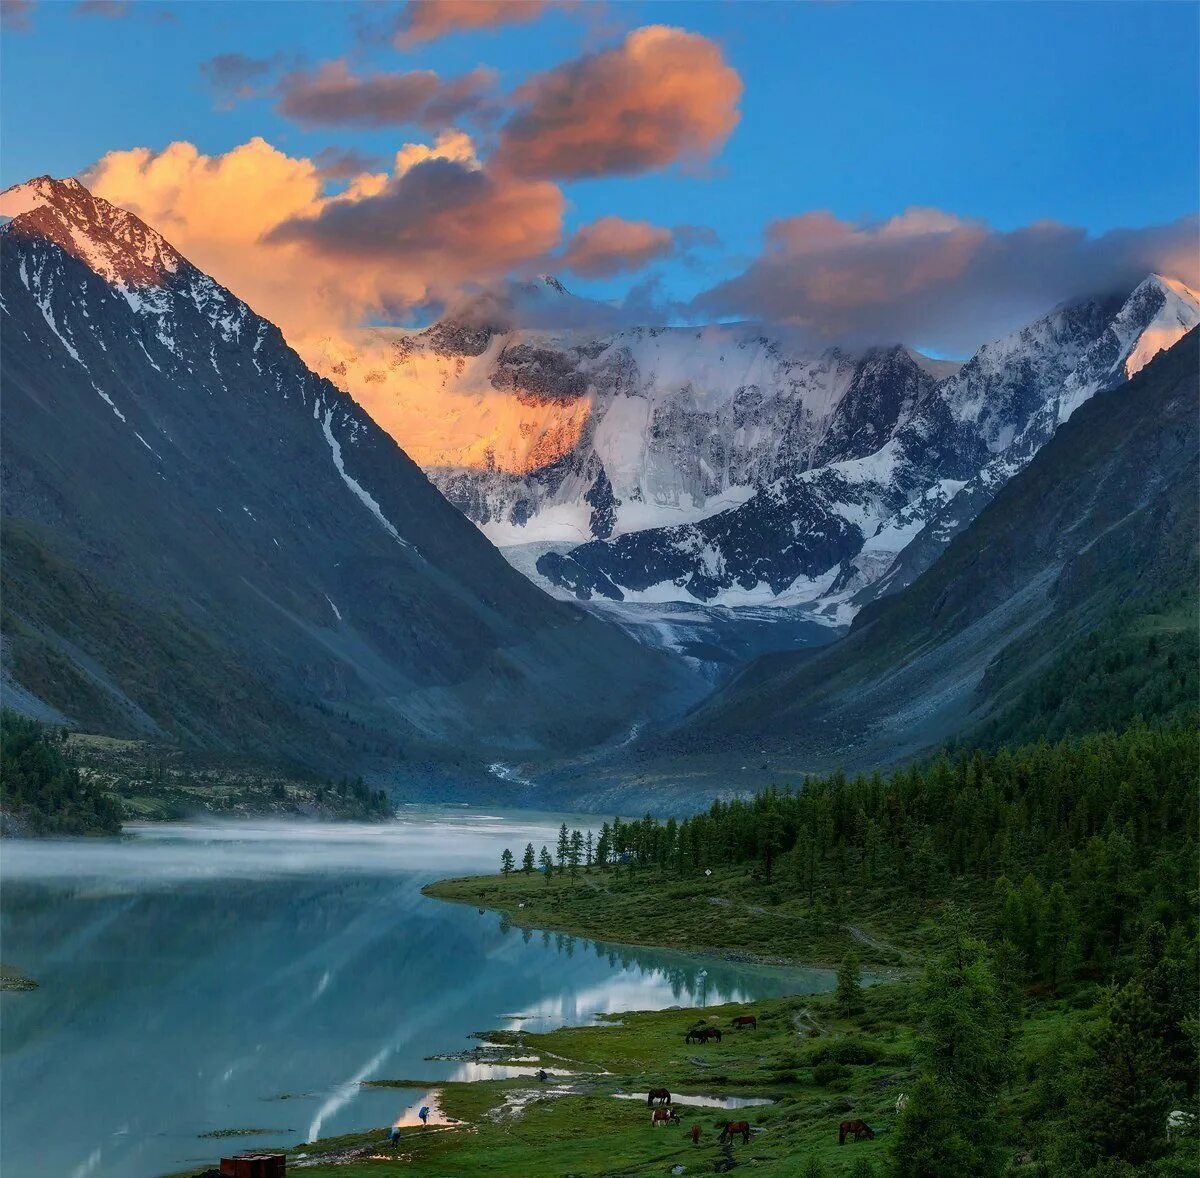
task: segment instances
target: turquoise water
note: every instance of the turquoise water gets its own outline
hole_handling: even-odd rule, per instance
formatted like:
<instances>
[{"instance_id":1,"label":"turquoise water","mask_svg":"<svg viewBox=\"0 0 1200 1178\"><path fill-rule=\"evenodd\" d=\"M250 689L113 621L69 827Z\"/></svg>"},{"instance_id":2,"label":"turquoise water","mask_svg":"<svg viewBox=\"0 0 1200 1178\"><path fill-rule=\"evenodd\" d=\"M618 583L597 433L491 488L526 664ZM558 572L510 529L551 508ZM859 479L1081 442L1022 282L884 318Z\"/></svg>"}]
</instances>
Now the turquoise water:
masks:
<instances>
[{"instance_id":1,"label":"turquoise water","mask_svg":"<svg viewBox=\"0 0 1200 1178\"><path fill-rule=\"evenodd\" d=\"M2 959L38 980L39 990L0 996L0 1168L6 1178L138 1178L213 1163L220 1153L391 1123L412 1104L413 1092L359 1088L370 1078L477 1079L494 1072L481 1064L425 1061L425 1056L470 1048L470 1032L504 1026L545 1027L589 1022L597 1012L660 1008L831 988L827 971L768 969L511 928L492 914L423 897L419 887L434 878L495 869L503 846L554 844L560 820L581 826L581 817L432 807L407 809L394 824L370 825L247 822L145 826L118 840L5 842L0 862ZM261 1136L205 1140L206 1132L249 1128L270 1130Z\"/></svg>"}]
</instances>

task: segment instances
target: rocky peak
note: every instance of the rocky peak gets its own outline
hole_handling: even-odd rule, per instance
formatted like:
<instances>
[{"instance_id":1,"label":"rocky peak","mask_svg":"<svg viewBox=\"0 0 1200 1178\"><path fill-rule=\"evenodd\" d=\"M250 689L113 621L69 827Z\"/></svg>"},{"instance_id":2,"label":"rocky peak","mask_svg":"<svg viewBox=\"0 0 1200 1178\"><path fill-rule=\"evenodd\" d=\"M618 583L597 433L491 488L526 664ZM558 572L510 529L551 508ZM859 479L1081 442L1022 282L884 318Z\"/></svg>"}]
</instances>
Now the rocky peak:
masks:
<instances>
[{"instance_id":1,"label":"rocky peak","mask_svg":"<svg viewBox=\"0 0 1200 1178\"><path fill-rule=\"evenodd\" d=\"M133 214L91 194L78 180L41 176L0 192L0 215L8 220L3 231L9 235L50 240L109 282L128 287L160 286L185 263L181 255L160 235Z\"/></svg>"}]
</instances>

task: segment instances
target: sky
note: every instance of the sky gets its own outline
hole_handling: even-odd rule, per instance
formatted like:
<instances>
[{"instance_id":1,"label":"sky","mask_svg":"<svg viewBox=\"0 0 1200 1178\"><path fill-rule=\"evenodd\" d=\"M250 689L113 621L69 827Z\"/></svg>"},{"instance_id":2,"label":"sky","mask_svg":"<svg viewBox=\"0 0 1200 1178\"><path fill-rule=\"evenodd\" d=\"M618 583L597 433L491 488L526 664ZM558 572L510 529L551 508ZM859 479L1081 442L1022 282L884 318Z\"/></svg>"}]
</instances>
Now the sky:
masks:
<instances>
[{"instance_id":1,"label":"sky","mask_svg":"<svg viewBox=\"0 0 1200 1178\"><path fill-rule=\"evenodd\" d=\"M574 292L614 305L630 321L758 320L790 324L823 340L903 342L957 356L1068 298L1130 286L1154 268L1195 285L1200 133L1200 6L1188 3L733 3L564 3L512 0L425 0L421 3L4 1L0 64L0 185L42 174L77 175L97 193L140 214L192 259L298 339L368 323L420 322L505 279L552 271Z\"/></svg>"}]
</instances>

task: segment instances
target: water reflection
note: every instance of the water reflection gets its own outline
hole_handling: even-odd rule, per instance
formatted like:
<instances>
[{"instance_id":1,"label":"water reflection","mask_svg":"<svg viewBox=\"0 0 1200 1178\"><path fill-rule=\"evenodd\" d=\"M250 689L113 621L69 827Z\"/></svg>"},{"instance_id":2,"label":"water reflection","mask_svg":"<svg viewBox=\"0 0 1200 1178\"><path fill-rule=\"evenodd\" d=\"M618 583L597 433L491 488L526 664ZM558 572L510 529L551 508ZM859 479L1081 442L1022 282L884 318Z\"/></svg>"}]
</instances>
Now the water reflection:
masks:
<instances>
[{"instance_id":1,"label":"water reflection","mask_svg":"<svg viewBox=\"0 0 1200 1178\"><path fill-rule=\"evenodd\" d=\"M478 815L458 810L411 813L391 826L348 827L259 823L146 828L129 839L74 843L7 843L2 864L4 958L41 982L39 990L1 997L0 1169L7 1176L147 1176L212 1161L222 1143L197 1137L206 1131L271 1127L278 1132L236 1139L240 1149L391 1123L407 1109L412 1091L360 1088L370 1078L466 1079L495 1070L470 1063L426 1061L426 1055L472 1047L469 1032L500 1025L533 1029L590 1021L596 1013L691 1004L705 986L709 1002L829 987L828 974L759 969L672 953L599 944L558 934L530 934L473 909L429 900L418 889L431 878L492 868L503 846L553 841L559 815Z\"/></svg>"}]
</instances>

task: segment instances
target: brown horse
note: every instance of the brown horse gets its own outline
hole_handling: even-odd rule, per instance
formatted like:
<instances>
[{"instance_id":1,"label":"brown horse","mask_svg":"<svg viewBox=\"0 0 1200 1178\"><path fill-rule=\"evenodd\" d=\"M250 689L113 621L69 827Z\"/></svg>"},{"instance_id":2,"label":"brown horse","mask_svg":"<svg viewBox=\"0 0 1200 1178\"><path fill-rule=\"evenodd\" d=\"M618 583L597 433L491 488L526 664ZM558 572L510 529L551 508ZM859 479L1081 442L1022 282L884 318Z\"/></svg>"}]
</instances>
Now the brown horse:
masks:
<instances>
[{"instance_id":1,"label":"brown horse","mask_svg":"<svg viewBox=\"0 0 1200 1178\"><path fill-rule=\"evenodd\" d=\"M654 1088L649 1091L647 1095L647 1106L653 1105L656 1101L664 1105L671 1103L671 1095L668 1089L664 1088Z\"/></svg>"},{"instance_id":2,"label":"brown horse","mask_svg":"<svg viewBox=\"0 0 1200 1178\"><path fill-rule=\"evenodd\" d=\"M839 1145L844 1145L848 1135L853 1135L856 1141L865 1136L869 1139L873 1139L875 1135L874 1131L862 1120L842 1121L839 1127Z\"/></svg>"},{"instance_id":3,"label":"brown horse","mask_svg":"<svg viewBox=\"0 0 1200 1178\"><path fill-rule=\"evenodd\" d=\"M711 1027L705 1028L694 1028L689 1031L685 1037L685 1043L697 1042L698 1043L705 1043L712 1039L720 1042L722 1038L722 1033L720 1029L716 1027Z\"/></svg>"},{"instance_id":4,"label":"brown horse","mask_svg":"<svg viewBox=\"0 0 1200 1178\"><path fill-rule=\"evenodd\" d=\"M670 1124L679 1122L679 1115L674 1109L660 1108L653 1109L651 1120L651 1128L655 1127L660 1123Z\"/></svg>"},{"instance_id":5,"label":"brown horse","mask_svg":"<svg viewBox=\"0 0 1200 1178\"><path fill-rule=\"evenodd\" d=\"M690 1128L690 1135L694 1146L699 1144L702 1131L702 1128L700 1124L696 1123Z\"/></svg>"},{"instance_id":6,"label":"brown horse","mask_svg":"<svg viewBox=\"0 0 1200 1178\"><path fill-rule=\"evenodd\" d=\"M742 1029L748 1027L751 1029L757 1029L757 1020L755 1015L744 1015L735 1017L732 1024L735 1029Z\"/></svg>"},{"instance_id":7,"label":"brown horse","mask_svg":"<svg viewBox=\"0 0 1200 1178\"><path fill-rule=\"evenodd\" d=\"M734 1137L740 1133L744 1144L748 1143L750 1135L750 1124L746 1121L730 1121L725 1124L719 1138L719 1142L733 1141Z\"/></svg>"}]
</instances>

